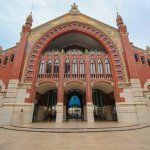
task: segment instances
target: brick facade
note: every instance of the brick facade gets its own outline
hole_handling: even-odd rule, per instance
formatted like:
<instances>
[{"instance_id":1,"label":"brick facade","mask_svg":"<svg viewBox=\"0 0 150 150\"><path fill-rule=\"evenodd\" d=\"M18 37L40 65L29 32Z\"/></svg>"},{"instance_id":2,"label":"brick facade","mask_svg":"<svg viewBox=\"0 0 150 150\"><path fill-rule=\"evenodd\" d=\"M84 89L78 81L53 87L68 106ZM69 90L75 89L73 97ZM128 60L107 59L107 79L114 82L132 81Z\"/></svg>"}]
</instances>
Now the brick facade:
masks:
<instances>
[{"instance_id":1,"label":"brick facade","mask_svg":"<svg viewBox=\"0 0 150 150\"><path fill-rule=\"evenodd\" d=\"M145 86L149 87L150 71L150 55L148 50L144 50L136 47L129 41L127 29L123 21L121 16L117 15L117 23L118 29L116 29L75 11L72 12L49 22L34 29L31 29L32 25L32 15L28 16L25 24L22 29L21 37L19 43L14 47L4 51L0 51L0 86L5 85L5 88L1 88L0 103L2 104L0 108L0 113L6 125L18 120L17 111L20 112L24 119L20 123L30 122L32 117L33 109L32 105L35 101L36 97L42 96L36 93L49 87L56 89L58 93L57 98L57 115L56 122L62 122L64 108L66 107L65 94L68 89L79 89L85 93L85 103L87 115L87 122L94 122L93 115L93 107L92 90L98 88L106 93L110 90L108 97L108 99L115 99L117 109L118 119L119 122L129 122L133 123L142 122L149 122L147 114L150 112L149 103L150 90L146 90ZM69 33L79 33L91 38L100 44L105 50L106 54L91 53L89 50L85 50L83 54L67 54L62 48L57 54L55 53L48 55L44 53L47 46L58 38ZM80 74L79 65L78 66L78 74L74 76L74 74L65 75L65 63L68 58L71 62L76 58L78 62L83 59L85 67L85 75ZM54 74L50 75L46 73L39 75L40 60L44 60L46 63L50 58L54 64L57 58L60 64L58 75ZM90 60L92 59L97 63L99 59L103 60L103 67L106 58L110 61L111 73L108 77L104 68L104 74L98 75L98 64L96 64L96 73L91 75L90 66ZM5 112L9 109L9 114L10 121L6 121ZM10 106L12 110L15 106L15 111L10 111ZM12 55L14 55L14 59L11 60ZM136 61L135 54L138 56ZM22 94L22 97L19 93L19 90ZM5 62L6 57L9 59ZM112 102L108 102L109 106ZM23 110L25 110L25 114Z\"/></svg>"}]
</instances>

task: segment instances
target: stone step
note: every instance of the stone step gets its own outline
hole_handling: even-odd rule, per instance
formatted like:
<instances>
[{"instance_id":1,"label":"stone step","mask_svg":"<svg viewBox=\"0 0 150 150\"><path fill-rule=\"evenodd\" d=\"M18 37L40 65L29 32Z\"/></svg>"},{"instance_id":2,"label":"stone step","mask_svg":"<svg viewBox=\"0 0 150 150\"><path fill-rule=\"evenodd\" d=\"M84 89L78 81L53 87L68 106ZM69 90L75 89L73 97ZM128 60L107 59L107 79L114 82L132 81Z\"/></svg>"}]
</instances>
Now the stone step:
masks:
<instances>
[{"instance_id":1,"label":"stone step","mask_svg":"<svg viewBox=\"0 0 150 150\"><path fill-rule=\"evenodd\" d=\"M56 127L52 128L39 128L29 127L13 126L6 126L0 127L1 128L8 130L20 131L31 132L36 132L53 133L78 133L95 132L109 132L124 131L133 130L142 129L148 127L150 127L150 124L140 124L136 125L128 126L114 127L113 126L111 127L94 128L54 128Z\"/></svg>"}]
</instances>

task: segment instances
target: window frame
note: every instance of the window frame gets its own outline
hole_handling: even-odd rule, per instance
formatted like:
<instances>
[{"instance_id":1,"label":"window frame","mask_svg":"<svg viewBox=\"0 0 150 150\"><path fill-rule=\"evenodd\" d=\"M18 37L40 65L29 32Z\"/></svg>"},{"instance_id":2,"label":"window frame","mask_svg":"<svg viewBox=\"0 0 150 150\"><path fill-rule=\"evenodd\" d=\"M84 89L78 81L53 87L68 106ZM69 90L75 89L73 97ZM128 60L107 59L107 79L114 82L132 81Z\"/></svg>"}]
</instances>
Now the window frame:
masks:
<instances>
[{"instance_id":1,"label":"window frame","mask_svg":"<svg viewBox=\"0 0 150 150\"><path fill-rule=\"evenodd\" d=\"M90 73L92 74L96 74L96 64L94 60L92 58L90 61Z\"/></svg>"},{"instance_id":2,"label":"window frame","mask_svg":"<svg viewBox=\"0 0 150 150\"><path fill-rule=\"evenodd\" d=\"M39 74L44 74L45 72L45 62L46 61L42 60L40 62L39 70Z\"/></svg>"},{"instance_id":3,"label":"window frame","mask_svg":"<svg viewBox=\"0 0 150 150\"><path fill-rule=\"evenodd\" d=\"M8 62L9 58L8 60L8 56L5 56L3 60L3 65L6 66Z\"/></svg>"},{"instance_id":4,"label":"window frame","mask_svg":"<svg viewBox=\"0 0 150 150\"><path fill-rule=\"evenodd\" d=\"M111 74L111 70L110 63L108 59L105 59L104 64L105 62L105 74Z\"/></svg>"},{"instance_id":5,"label":"window frame","mask_svg":"<svg viewBox=\"0 0 150 150\"><path fill-rule=\"evenodd\" d=\"M15 59L15 54L11 54L10 59L10 63L13 63Z\"/></svg>"}]
</instances>

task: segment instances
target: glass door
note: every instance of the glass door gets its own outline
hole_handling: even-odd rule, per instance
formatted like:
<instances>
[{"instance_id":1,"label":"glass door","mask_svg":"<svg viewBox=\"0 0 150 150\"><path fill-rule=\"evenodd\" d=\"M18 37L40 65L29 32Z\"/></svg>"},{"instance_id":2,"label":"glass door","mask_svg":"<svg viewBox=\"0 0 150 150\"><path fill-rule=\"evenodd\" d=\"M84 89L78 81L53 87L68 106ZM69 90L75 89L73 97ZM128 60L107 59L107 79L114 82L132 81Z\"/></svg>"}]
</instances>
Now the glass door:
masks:
<instances>
[{"instance_id":1,"label":"glass door","mask_svg":"<svg viewBox=\"0 0 150 150\"><path fill-rule=\"evenodd\" d=\"M104 97L103 93L99 90L93 90L93 97L94 111L94 119L97 120L106 120L106 113L104 105Z\"/></svg>"}]
</instances>

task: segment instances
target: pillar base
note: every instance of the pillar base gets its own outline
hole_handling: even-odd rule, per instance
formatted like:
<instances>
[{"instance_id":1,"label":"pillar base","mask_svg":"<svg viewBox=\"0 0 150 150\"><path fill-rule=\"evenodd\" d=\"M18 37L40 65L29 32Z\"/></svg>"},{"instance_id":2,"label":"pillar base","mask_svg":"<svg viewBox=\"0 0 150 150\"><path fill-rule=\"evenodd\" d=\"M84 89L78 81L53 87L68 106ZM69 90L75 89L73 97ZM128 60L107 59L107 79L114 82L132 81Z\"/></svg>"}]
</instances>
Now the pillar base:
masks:
<instances>
[{"instance_id":1,"label":"pillar base","mask_svg":"<svg viewBox=\"0 0 150 150\"><path fill-rule=\"evenodd\" d=\"M93 104L91 103L87 103L87 122L90 123L94 123L94 119L93 110Z\"/></svg>"},{"instance_id":2,"label":"pillar base","mask_svg":"<svg viewBox=\"0 0 150 150\"><path fill-rule=\"evenodd\" d=\"M0 125L13 125L24 124L28 124L32 122L33 106L32 104L26 103L4 103L3 107L1 108L0 109Z\"/></svg>"},{"instance_id":3,"label":"pillar base","mask_svg":"<svg viewBox=\"0 0 150 150\"><path fill-rule=\"evenodd\" d=\"M67 110L66 106L63 106L63 120L66 121L66 108Z\"/></svg>"},{"instance_id":4,"label":"pillar base","mask_svg":"<svg viewBox=\"0 0 150 150\"><path fill-rule=\"evenodd\" d=\"M11 124L11 120L13 111L13 106L11 105L5 105L5 102L2 107L0 109L0 125L10 125Z\"/></svg>"},{"instance_id":5,"label":"pillar base","mask_svg":"<svg viewBox=\"0 0 150 150\"><path fill-rule=\"evenodd\" d=\"M117 112L118 122L122 123L137 124L138 122L136 107L134 103L127 103L123 102L125 103L116 103Z\"/></svg>"},{"instance_id":6,"label":"pillar base","mask_svg":"<svg viewBox=\"0 0 150 150\"><path fill-rule=\"evenodd\" d=\"M59 123L63 122L63 103L57 103L57 112L56 119L56 123Z\"/></svg>"}]
</instances>

